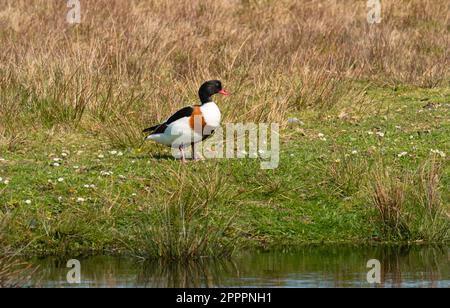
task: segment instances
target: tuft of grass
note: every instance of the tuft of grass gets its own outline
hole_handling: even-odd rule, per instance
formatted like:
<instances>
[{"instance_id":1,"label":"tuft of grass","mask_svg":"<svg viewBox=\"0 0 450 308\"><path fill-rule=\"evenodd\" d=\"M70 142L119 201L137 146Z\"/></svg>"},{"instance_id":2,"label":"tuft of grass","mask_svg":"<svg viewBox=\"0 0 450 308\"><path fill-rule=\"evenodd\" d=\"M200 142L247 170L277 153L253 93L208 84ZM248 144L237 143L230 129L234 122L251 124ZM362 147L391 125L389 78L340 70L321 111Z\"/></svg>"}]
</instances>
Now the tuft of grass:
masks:
<instances>
[{"instance_id":1,"label":"tuft of grass","mask_svg":"<svg viewBox=\"0 0 450 308\"><path fill-rule=\"evenodd\" d=\"M372 198L372 202L378 213L378 221L381 225L383 234L389 238L395 238L406 239L410 237L407 220L407 215L405 212L405 198L407 184L405 179L399 179L392 175L386 170L379 171L374 174L374 180Z\"/></svg>"},{"instance_id":2,"label":"tuft of grass","mask_svg":"<svg viewBox=\"0 0 450 308\"><path fill-rule=\"evenodd\" d=\"M25 286L30 279L31 275L37 270L31 265L26 262L23 262L14 257L8 256L0 256L0 288L19 288Z\"/></svg>"},{"instance_id":3,"label":"tuft of grass","mask_svg":"<svg viewBox=\"0 0 450 308\"><path fill-rule=\"evenodd\" d=\"M419 172L416 194L415 198L420 206L419 217L421 221L419 225L419 233L422 234L424 240L428 242L444 242L450 240L450 215L449 217L450 204L446 203L442 196L442 176L443 168L441 163L433 157L432 159L426 162L420 167Z\"/></svg>"},{"instance_id":4,"label":"tuft of grass","mask_svg":"<svg viewBox=\"0 0 450 308\"><path fill-rule=\"evenodd\" d=\"M166 199L160 203L149 205L144 217L136 227L136 236L139 248L138 254L145 258L161 257L167 260L182 260L195 259L203 257L229 257L239 246L239 242L234 234L234 222L235 214L226 215L220 208L224 206L232 207L233 199L230 189L226 184L224 179L217 168L207 174L198 175L178 169L169 169L167 178L155 189L164 192L172 190L169 194L165 193Z\"/></svg>"},{"instance_id":5,"label":"tuft of grass","mask_svg":"<svg viewBox=\"0 0 450 308\"><path fill-rule=\"evenodd\" d=\"M144 135L141 128L137 127L133 122L126 118L121 115L114 113L114 116L109 116L107 120L101 126L100 130L102 135L106 136L111 146L121 148L136 148L143 144L144 140Z\"/></svg>"},{"instance_id":6,"label":"tuft of grass","mask_svg":"<svg viewBox=\"0 0 450 308\"><path fill-rule=\"evenodd\" d=\"M372 204L377 212L377 222L383 235L386 240L415 241L422 241L430 243L437 243L448 242L450 239L450 220L447 214L449 208L441 196L441 186L440 182L442 170L439 163L433 158L421 165L416 172L406 172L402 174L398 173L398 168L395 173L383 166L379 166L379 170L373 171L372 198Z\"/></svg>"},{"instance_id":7,"label":"tuft of grass","mask_svg":"<svg viewBox=\"0 0 450 308\"><path fill-rule=\"evenodd\" d=\"M6 227L7 218L0 218L0 284L0 288L16 288L25 286L36 269L31 264L19 260L16 252L14 253L4 239L4 231Z\"/></svg>"},{"instance_id":8,"label":"tuft of grass","mask_svg":"<svg viewBox=\"0 0 450 308\"><path fill-rule=\"evenodd\" d=\"M366 159L347 154L326 164L326 173L328 178L329 184L340 197L350 197L361 190L361 188L367 183L368 177L360 176L369 172L371 167Z\"/></svg>"},{"instance_id":9,"label":"tuft of grass","mask_svg":"<svg viewBox=\"0 0 450 308\"><path fill-rule=\"evenodd\" d=\"M20 133L16 134L9 134L0 130L0 149L3 149L9 151L15 151L21 147L25 142L25 138L24 134Z\"/></svg>"}]
</instances>

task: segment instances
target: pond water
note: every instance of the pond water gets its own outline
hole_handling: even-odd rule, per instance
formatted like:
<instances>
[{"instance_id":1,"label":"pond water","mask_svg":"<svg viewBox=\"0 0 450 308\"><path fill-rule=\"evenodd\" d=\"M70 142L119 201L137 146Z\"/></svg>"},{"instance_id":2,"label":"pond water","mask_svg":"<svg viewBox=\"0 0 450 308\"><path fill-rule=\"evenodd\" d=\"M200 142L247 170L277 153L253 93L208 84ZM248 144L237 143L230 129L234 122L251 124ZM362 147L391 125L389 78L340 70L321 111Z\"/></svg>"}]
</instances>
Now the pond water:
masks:
<instances>
[{"instance_id":1,"label":"pond water","mask_svg":"<svg viewBox=\"0 0 450 308\"><path fill-rule=\"evenodd\" d=\"M450 287L450 247L391 247L386 246L364 247L330 247L318 246L289 250L281 250L266 252L257 251L241 255L231 260L213 260L205 259L195 262L180 263L156 261L150 262L143 262L133 258L100 256L84 258L79 258L81 284L69 284L66 277L69 270L66 266L68 259L49 258L32 261L39 266L30 285L44 287L441 287L446 288ZM367 273L372 269L367 267L367 262L372 259L378 259L381 265L380 275L381 284L368 284Z\"/></svg>"}]
</instances>

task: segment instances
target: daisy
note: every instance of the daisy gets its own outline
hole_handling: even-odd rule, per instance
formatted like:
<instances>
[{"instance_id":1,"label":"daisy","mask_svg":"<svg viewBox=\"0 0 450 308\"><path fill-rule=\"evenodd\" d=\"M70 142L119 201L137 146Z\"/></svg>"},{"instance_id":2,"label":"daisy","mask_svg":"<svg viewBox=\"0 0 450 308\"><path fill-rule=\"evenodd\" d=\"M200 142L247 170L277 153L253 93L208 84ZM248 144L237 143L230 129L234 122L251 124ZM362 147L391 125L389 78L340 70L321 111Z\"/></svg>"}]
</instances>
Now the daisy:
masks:
<instances>
[{"instance_id":1,"label":"daisy","mask_svg":"<svg viewBox=\"0 0 450 308\"><path fill-rule=\"evenodd\" d=\"M430 152L434 154L436 154L442 157L443 158L447 157L446 156L446 154L444 152L437 149L431 149Z\"/></svg>"}]
</instances>

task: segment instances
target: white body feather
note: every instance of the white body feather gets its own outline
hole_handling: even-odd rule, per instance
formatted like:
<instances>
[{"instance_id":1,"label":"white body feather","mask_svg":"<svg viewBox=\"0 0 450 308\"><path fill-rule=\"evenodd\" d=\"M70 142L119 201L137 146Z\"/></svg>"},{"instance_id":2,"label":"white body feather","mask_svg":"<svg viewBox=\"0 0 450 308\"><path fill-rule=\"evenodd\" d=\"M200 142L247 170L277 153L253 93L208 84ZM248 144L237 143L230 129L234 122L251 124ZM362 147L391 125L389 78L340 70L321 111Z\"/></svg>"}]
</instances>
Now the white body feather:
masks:
<instances>
[{"instance_id":1,"label":"white body feather","mask_svg":"<svg viewBox=\"0 0 450 308\"><path fill-rule=\"evenodd\" d=\"M169 146L176 147L191 145L192 142L196 143L201 141L203 138L202 134L195 132L190 125L190 117L184 117L169 124L164 132L165 133L152 134L147 137L147 139ZM204 118L206 125L203 132L209 133L220 126L221 117L221 113L217 105L213 101L200 106L200 109Z\"/></svg>"}]
</instances>

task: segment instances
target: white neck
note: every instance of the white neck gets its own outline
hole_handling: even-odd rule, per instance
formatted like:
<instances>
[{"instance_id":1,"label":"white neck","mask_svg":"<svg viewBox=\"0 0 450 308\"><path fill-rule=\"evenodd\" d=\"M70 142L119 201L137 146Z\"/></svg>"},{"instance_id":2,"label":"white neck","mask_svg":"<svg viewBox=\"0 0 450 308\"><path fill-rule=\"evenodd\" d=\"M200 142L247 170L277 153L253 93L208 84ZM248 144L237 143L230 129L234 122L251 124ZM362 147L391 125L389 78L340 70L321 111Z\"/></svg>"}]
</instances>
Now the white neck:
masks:
<instances>
[{"instance_id":1,"label":"white neck","mask_svg":"<svg viewBox=\"0 0 450 308\"><path fill-rule=\"evenodd\" d=\"M204 104L200 107L207 126L214 128L219 127L220 125L221 118L221 114L220 110L215 102L209 102Z\"/></svg>"}]
</instances>

